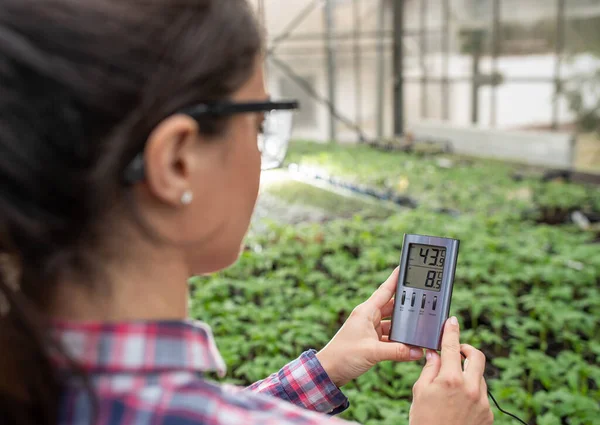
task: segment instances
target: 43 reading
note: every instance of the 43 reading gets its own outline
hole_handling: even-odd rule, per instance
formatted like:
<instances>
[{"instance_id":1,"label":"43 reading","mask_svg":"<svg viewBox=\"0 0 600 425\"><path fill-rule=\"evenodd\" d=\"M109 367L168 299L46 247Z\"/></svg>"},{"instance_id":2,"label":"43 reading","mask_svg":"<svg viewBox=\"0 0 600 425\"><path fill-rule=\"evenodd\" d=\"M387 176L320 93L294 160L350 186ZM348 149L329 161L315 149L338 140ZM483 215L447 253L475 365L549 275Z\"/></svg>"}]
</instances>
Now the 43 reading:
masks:
<instances>
[{"instance_id":1,"label":"43 reading","mask_svg":"<svg viewBox=\"0 0 600 425\"><path fill-rule=\"evenodd\" d=\"M441 289L441 284L443 276L443 271L446 255L446 248L444 247L416 244L411 244L408 256L408 265L404 285L410 287L439 292Z\"/></svg>"}]
</instances>

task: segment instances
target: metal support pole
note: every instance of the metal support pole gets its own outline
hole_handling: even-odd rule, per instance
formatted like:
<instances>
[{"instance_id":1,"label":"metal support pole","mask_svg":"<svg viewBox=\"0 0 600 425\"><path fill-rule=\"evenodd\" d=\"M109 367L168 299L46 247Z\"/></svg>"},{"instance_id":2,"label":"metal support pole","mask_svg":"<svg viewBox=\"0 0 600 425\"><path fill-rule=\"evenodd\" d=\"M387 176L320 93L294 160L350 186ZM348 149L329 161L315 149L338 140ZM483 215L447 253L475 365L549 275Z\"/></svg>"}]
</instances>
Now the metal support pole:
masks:
<instances>
[{"instance_id":1,"label":"metal support pole","mask_svg":"<svg viewBox=\"0 0 600 425\"><path fill-rule=\"evenodd\" d=\"M383 36L380 36L377 45L377 86L376 90L377 96L377 141L382 142L384 135L384 109L385 96L384 98L385 90L385 67L384 44ZM379 0L378 23L378 28L381 29L385 26L385 0Z\"/></svg>"},{"instance_id":2,"label":"metal support pole","mask_svg":"<svg viewBox=\"0 0 600 425\"><path fill-rule=\"evenodd\" d=\"M426 29L427 19L427 0L421 0L420 17L420 49L419 55L421 72L422 76L421 83L421 118L427 118L428 113L427 100L427 85L428 87L427 74L426 56L427 48L427 33Z\"/></svg>"},{"instance_id":3,"label":"metal support pole","mask_svg":"<svg viewBox=\"0 0 600 425\"><path fill-rule=\"evenodd\" d=\"M512 77L507 77L502 80L508 84L553 84L555 80L553 76L516 76ZM471 83L473 80L472 74L467 76L458 76L449 78L450 84L459 83ZM415 84L421 81L421 76L409 76L404 77L405 82ZM433 84L443 84L443 77L429 77L428 81Z\"/></svg>"},{"instance_id":4,"label":"metal support pole","mask_svg":"<svg viewBox=\"0 0 600 425\"><path fill-rule=\"evenodd\" d=\"M565 48L565 23L566 17L565 4L565 0L557 0L557 17L556 28L557 36L555 50L555 67L554 74L555 96L553 106L552 125L552 129L556 131L559 127L559 122L560 118L559 113L559 97L562 92L562 84L561 71L564 48Z\"/></svg>"},{"instance_id":5,"label":"metal support pole","mask_svg":"<svg viewBox=\"0 0 600 425\"><path fill-rule=\"evenodd\" d=\"M322 32L306 32L291 34L280 41L287 43L300 43L313 41L315 42L322 41L323 36ZM380 31L376 30L370 31L361 31L359 34L361 40L377 40L380 36L382 32L385 38L393 38L393 29ZM353 42L354 29L353 31L337 31L332 35L332 39L341 42ZM413 36L418 37L421 31L417 28L405 28L403 33L407 36ZM444 29L441 27L428 27L427 32L430 34L442 35ZM363 14L361 21L365 21L365 17Z\"/></svg>"},{"instance_id":6,"label":"metal support pole","mask_svg":"<svg viewBox=\"0 0 600 425\"><path fill-rule=\"evenodd\" d=\"M497 123L497 87L495 77L498 73L498 57L500 53L500 33L501 11L501 0L493 0L493 12L492 35L492 76L493 78L491 86L490 111L490 126L495 127Z\"/></svg>"},{"instance_id":7,"label":"metal support pole","mask_svg":"<svg viewBox=\"0 0 600 425\"><path fill-rule=\"evenodd\" d=\"M472 68L472 91L471 95L472 101L472 109L471 120L472 124L477 124L479 115L479 98L478 94L480 73L479 70L479 51L473 55Z\"/></svg>"},{"instance_id":8,"label":"metal support pole","mask_svg":"<svg viewBox=\"0 0 600 425\"><path fill-rule=\"evenodd\" d=\"M478 124L479 118L479 97L480 75L480 60L482 52L483 30L472 30L469 36L471 37L472 59L472 90L471 97L472 111L471 120L472 124Z\"/></svg>"},{"instance_id":9,"label":"metal support pole","mask_svg":"<svg viewBox=\"0 0 600 425\"><path fill-rule=\"evenodd\" d=\"M266 11L265 7L264 0L258 0L258 17L261 27L261 29L264 33L266 38L266 29L267 25L266 20ZM268 81L268 72L269 74L267 62L263 68L265 76L265 80Z\"/></svg>"},{"instance_id":10,"label":"metal support pole","mask_svg":"<svg viewBox=\"0 0 600 425\"><path fill-rule=\"evenodd\" d=\"M442 115L444 120L449 120L450 99L449 86L449 81L450 71L449 67L450 47L450 40L451 36L450 29L450 21L451 17L450 12L450 0L443 0L443 30L441 34L442 39L441 43L443 47L443 73L442 96Z\"/></svg>"},{"instance_id":11,"label":"metal support pole","mask_svg":"<svg viewBox=\"0 0 600 425\"><path fill-rule=\"evenodd\" d=\"M404 28L404 0L394 0L394 77L394 132L395 136L399 137L403 136L404 132L404 60L403 42Z\"/></svg>"},{"instance_id":12,"label":"metal support pole","mask_svg":"<svg viewBox=\"0 0 600 425\"><path fill-rule=\"evenodd\" d=\"M333 7L333 0L326 0L324 11L325 25L325 46L327 61L328 96L330 105L329 110L329 141L333 144L336 140L336 123L334 115L334 111L336 108L336 104L335 100L336 96L335 75L335 61L332 40L332 34L334 30Z\"/></svg>"},{"instance_id":13,"label":"metal support pole","mask_svg":"<svg viewBox=\"0 0 600 425\"><path fill-rule=\"evenodd\" d=\"M263 28L263 30L266 26L265 11L265 7L264 0L258 0L258 13L259 21Z\"/></svg>"},{"instance_id":14,"label":"metal support pole","mask_svg":"<svg viewBox=\"0 0 600 425\"><path fill-rule=\"evenodd\" d=\"M360 0L353 0L354 37L354 67L355 89L355 121L358 126L362 126L362 74L361 70L362 60L362 54L360 42L361 27L360 4Z\"/></svg>"},{"instance_id":15,"label":"metal support pole","mask_svg":"<svg viewBox=\"0 0 600 425\"><path fill-rule=\"evenodd\" d=\"M318 46L306 46L295 48L291 48L281 49L281 51L268 53L271 55L276 54L280 56L294 57L303 56L312 56L315 58L325 55L325 48L321 51L317 51L314 49L322 47L322 43ZM338 62L340 57L344 57L346 62L352 62L354 55L354 50L353 46L344 46L336 43L335 46L335 57ZM369 46L361 45L361 59L363 63L367 60L367 55L370 64L376 63L376 57L378 50L378 45ZM384 43L384 51L391 50L393 49L393 43ZM434 77L429 77L429 81L433 80Z\"/></svg>"}]
</instances>

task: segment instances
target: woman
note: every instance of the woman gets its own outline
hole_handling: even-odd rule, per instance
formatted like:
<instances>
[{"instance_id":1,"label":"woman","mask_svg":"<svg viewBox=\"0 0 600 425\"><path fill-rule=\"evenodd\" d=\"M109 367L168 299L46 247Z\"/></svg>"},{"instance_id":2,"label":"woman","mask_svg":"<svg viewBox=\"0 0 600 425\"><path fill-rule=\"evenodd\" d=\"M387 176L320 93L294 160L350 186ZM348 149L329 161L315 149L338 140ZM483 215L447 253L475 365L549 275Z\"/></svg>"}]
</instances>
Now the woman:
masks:
<instances>
[{"instance_id":1,"label":"woman","mask_svg":"<svg viewBox=\"0 0 600 425\"><path fill-rule=\"evenodd\" d=\"M321 352L308 351L274 375L245 390L219 385L202 376L211 370L223 373L224 367L207 324L187 321L187 278L220 270L235 262L250 221L259 186L260 162L257 139L266 110L294 106L269 102L263 83L261 34L246 0L0 0L0 249L2 261L0 285L0 422L10 424L300 424L341 423L331 417L349 405L339 388L383 360L405 361L422 358L423 352L387 340L390 323L381 319L391 314L397 271L355 311L332 341ZM446 326L441 357L428 351L427 363L415 388L410 424L488 424L493 421L483 380L484 356L472 347L459 344L458 323L452 318ZM464 372L461 367L461 349L470 361Z\"/></svg>"}]
</instances>

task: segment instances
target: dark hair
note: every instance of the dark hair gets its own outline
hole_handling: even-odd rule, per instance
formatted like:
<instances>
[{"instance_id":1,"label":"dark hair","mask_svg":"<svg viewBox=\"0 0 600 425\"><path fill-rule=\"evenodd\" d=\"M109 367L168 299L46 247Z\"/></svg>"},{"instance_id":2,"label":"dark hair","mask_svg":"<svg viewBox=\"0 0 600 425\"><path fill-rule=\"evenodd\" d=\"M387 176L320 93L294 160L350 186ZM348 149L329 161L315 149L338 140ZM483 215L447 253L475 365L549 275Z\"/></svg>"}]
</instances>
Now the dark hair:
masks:
<instances>
[{"instance_id":1,"label":"dark hair","mask_svg":"<svg viewBox=\"0 0 600 425\"><path fill-rule=\"evenodd\" d=\"M127 165L143 147L150 132L163 119L194 103L226 99L251 77L257 55L261 52L262 38L253 13L245 0L0 0L0 417L3 423L36 424L56 423L62 384L48 357L48 350L60 349L49 336L45 302L65 273L84 276L100 269L98 255L106 230L104 222L111 206L120 203L128 189L122 185L122 175ZM228 122L209 117L199 121L201 132L210 136L223 132Z\"/></svg>"}]
</instances>

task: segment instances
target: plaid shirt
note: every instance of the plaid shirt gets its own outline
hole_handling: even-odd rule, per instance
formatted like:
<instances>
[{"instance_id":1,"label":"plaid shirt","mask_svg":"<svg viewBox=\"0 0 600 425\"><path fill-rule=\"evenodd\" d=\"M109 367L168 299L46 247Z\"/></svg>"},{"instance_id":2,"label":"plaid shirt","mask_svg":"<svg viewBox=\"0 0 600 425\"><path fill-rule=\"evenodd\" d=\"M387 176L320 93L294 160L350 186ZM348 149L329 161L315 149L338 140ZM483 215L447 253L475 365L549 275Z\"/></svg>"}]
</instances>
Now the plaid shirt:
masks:
<instances>
[{"instance_id":1,"label":"plaid shirt","mask_svg":"<svg viewBox=\"0 0 600 425\"><path fill-rule=\"evenodd\" d=\"M98 402L98 414L97 425L148 425L295 424L339 424L346 423L331 416L348 408L348 400L329 378L317 359L314 350L307 351L273 375L245 389L227 385L220 385L203 378L205 372L217 372L221 377L225 375L225 365L217 349L210 328L201 322L129 322L112 324L96 323L55 323L54 332L72 358L89 374ZM61 357L53 356L54 364L65 374L66 388L62 398L59 425L92 425L92 409L87 393L80 380L69 378L69 370Z\"/></svg>"}]
</instances>

